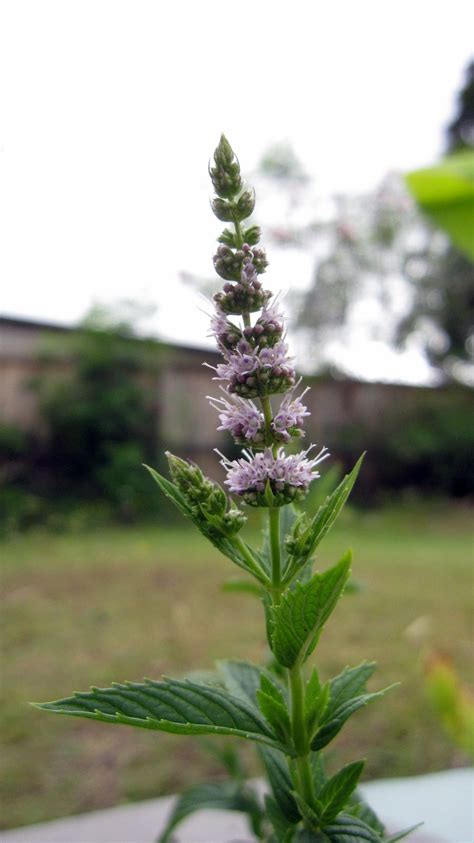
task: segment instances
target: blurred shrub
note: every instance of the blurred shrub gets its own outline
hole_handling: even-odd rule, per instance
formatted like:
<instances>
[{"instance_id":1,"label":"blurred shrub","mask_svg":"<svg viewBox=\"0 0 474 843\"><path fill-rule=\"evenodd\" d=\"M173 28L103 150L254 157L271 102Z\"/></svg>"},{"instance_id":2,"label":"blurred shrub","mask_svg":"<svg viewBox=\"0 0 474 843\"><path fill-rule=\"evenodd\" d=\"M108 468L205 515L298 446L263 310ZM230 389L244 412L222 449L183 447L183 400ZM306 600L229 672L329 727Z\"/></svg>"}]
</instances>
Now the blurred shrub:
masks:
<instances>
[{"instance_id":1,"label":"blurred shrub","mask_svg":"<svg viewBox=\"0 0 474 843\"><path fill-rule=\"evenodd\" d=\"M358 487L359 500L370 500L386 492L408 489L412 489L422 493L460 497L474 495L474 427L472 423L473 395L469 389L455 388L444 390L442 396L437 392L425 393L423 399L411 413L399 413L392 411L377 419L377 424L369 429L358 425L343 426L334 432L332 450L342 458L345 464L351 464L362 450L367 449L368 453Z\"/></svg>"},{"instance_id":2,"label":"blurred shrub","mask_svg":"<svg viewBox=\"0 0 474 843\"><path fill-rule=\"evenodd\" d=\"M60 349L50 348L48 354L54 358L55 353L68 357L72 365L72 372L58 379L44 376L37 382L42 412L48 432L43 449L43 461L47 466L50 491L55 497L59 494L89 501L95 498L107 501L122 518L130 519L148 510L153 499L142 463L156 459L157 447L154 386L155 380L151 376L157 367L159 353L157 344L136 339L130 325L122 322L113 324L109 314L98 314L94 311L79 330L70 335L64 349L64 337Z\"/></svg>"}]
</instances>

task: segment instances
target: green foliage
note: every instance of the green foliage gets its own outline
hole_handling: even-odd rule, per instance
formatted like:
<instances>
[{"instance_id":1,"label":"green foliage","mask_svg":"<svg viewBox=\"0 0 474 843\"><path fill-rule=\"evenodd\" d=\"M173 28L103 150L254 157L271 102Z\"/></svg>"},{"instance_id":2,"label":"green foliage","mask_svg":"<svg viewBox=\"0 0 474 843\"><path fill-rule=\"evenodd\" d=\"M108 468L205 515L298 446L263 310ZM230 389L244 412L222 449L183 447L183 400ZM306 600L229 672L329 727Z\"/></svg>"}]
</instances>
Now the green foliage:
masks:
<instances>
[{"instance_id":1,"label":"green foliage","mask_svg":"<svg viewBox=\"0 0 474 843\"><path fill-rule=\"evenodd\" d=\"M363 663L357 668L347 668L340 674L329 682L329 697L327 705L321 718L317 732L311 743L312 749L316 751L321 750L336 736L350 716L369 703L382 697L390 688L375 693L364 693L367 680L372 674L375 668L374 663Z\"/></svg>"},{"instance_id":2,"label":"green foliage","mask_svg":"<svg viewBox=\"0 0 474 843\"><path fill-rule=\"evenodd\" d=\"M349 799L356 787L364 765L364 761L359 761L348 765L342 769L327 781L317 795L317 799L320 804L320 818L323 825L334 820L340 812L347 804Z\"/></svg>"},{"instance_id":3,"label":"green foliage","mask_svg":"<svg viewBox=\"0 0 474 843\"><path fill-rule=\"evenodd\" d=\"M290 581L298 570L306 564L316 549L333 525L341 511L356 481L364 457L364 453L359 459L350 474L346 475L334 491L319 508L313 518L309 520L305 514L294 522L292 532L287 538L285 544L289 559L288 567L285 572L285 580Z\"/></svg>"},{"instance_id":4,"label":"green foliage","mask_svg":"<svg viewBox=\"0 0 474 843\"><path fill-rule=\"evenodd\" d=\"M363 475L359 487L359 500L366 501L383 492L390 494L404 488L434 495L465 497L474 494L474 426L471 421L474 410L474 396L471 389L453 386L442 390L427 390L416 398L411 408L396 410L381 414L376 428L366 429L358 425L343 425L334 432L334 449L350 464L364 443L368 449L366 470Z\"/></svg>"},{"instance_id":5,"label":"green foliage","mask_svg":"<svg viewBox=\"0 0 474 843\"><path fill-rule=\"evenodd\" d=\"M154 396L146 384L159 365L161 352L157 343L135 338L131 322L108 312L93 310L78 330L60 338L50 337L43 353L44 362L53 364L67 357L72 371L61 376L47 373L36 382L42 414L48 430L48 438L42 450L41 460L47 471L47 493L53 497L70 497L74 499L100 499L109 501L121 517L130 519L139 513L153 510L156 506L151 502L141 463L155 458L157 446L153 410Z\"/></svg>"},{"instance_id":6,"label":"green foliage","mask_svg":"<svg viewBox=\"0 0 474 843\"><path fill-rule=\"evenodd\" d=\"M286 593L274 611L273 652L280 663L289 668L293 667L297 661L303 663L313 651L323 627L336 604L343 590L349 576L352 558L351 553L347 552L337 565L322 574L317 574L306 584L297 583L295 589Z\"/></svg>"},{"instance_id":7,"label":"green foliage","mask_svg":"<svg viewBox=\"0 0 474 843\"><path fill-rule=\"evenodd\" d=\"M467 149L447 156L438 166L415 171L406 176L406 180L409 188L422 210L439 226L447 232L454 244L472 260L474 260L474 246L472 232L474 217L474 150Z\"/></svg>"},{"instance_id":8,"label":"green foliage","mask_svg":"<svg viewBox=\"0 0 474 843\"><path fill-rule=\"evenodd\" d=\"M254 708L218 687L187 681L169 680L162 682L148 680L142 684L134 683L116 684L111 688L92 688L90 692L77 693L70 697L52 702L37 704L37 707L52 712L178 734L200 735L205 734L221 734L232 735L262 743L282 750L286 749L279 741L272 730Z\"/></svg>"}]
</instances>

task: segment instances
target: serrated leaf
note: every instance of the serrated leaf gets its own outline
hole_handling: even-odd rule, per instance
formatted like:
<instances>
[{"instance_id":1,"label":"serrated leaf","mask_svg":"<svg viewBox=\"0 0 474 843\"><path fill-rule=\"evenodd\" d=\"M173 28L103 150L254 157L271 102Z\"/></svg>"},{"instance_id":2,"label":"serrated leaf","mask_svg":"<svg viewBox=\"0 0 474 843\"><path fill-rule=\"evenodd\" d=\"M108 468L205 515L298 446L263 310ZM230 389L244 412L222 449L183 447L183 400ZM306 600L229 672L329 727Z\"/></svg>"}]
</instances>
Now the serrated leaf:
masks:
<instances>
[{"instance_id":1,"label":"serrated leaf","mask_svg":"<svg viewBox=\"0 0 474 843\"><path fill-rule=\"evenodd\" d=\"M305 548L302 555L295 556L294 560L290 557L291 567L301 567L312 555L317 547L330 530L346 502L357 478L365 454L362 454L351 472L346 475L331 495L327 497L325 502L318 510L304 533L300 546Z\"/></svg>"},{"instance_id":2,"label":"serrated leaf","mask_svg":"<svg viewBox=\"0 0 474 843\"><path fill-rule=\"evenodd\" d=\"M313 650L320 632L335 606L342 592L349 575L352 557L350 551L345 554L337 565L321 574L317 574L306 584L297 584L294 590L287 591L278 607L274 611L273 649L276 657L281 664L290 668L298 661L303 662Z\"/></svg>"},{"instance_id":3,"label":"serrated leaf","mask_svg":"<svg viewBox=\"0 0 474 843\"><path fill-rule=\"evenodd\" d=\"M321 820L323 824L328 823L335 819L345 806L356 787L364 765L364 761L359 761L346 766L328 780L321 790L317 795L318 800L322 806Z\"/></svg>"},{"instance_id":4,"label":"serrated leaf","mask_svg":"<svg viewBox=\"0 0 474 843\"><path fill-rule=\"evenodd\" d=\"M275 685L276 681L270 672L263 668L244 661L232 660L222 660L217 663L217 668L225 687L232 695L241 699L250 705L258 712L257 692L260 688L263 675L270 682Z\"/></svg>"},{"instance_id":5,"label":"serrated leaf","mask_svg":"<svg viewBox=\"0 0 474 843\"><path fill-rule=\"evenodd\" d=\"M285 742L290 740L291 728L289 715L285 704L277 699L272 695L266 693L261 690L257 690L257 698L260 710L277 735Z\"/></svg>"},{"instance_id":6,"label":"serrated leaf","mask_svg":"<svg viewBox=\"0 0 474 843\"><path fill-rule=\"evenodd\" d=\"M364 662L353 668L346 667L340 674L330 680L330 694L331 706L336 707L348 700L366 691L366 683L373 674L376 668L376 662Z\"/></svg>"},{"instance_id":7,"label":"serrated leaf","mask_svg":"<svg viewBox=\"0 0 474 843\"><path fill-rule=\"evenodd\" d=\"M177 801L166 826L158 839L157 843L169 843L171 835L175 828L189 816L197 811L205 809L212 809L242 812L248 815L253 829L258 829L262 816L262 810L255 794L241 784L229 781L200 784L182 794Z\"/></svg>"},{"instance_id":8,"label":"serrated leaf","mask_svg":"<svg viewBox=\"0 0 474 843\"><path fill-rule=\"evenodd\" d=\"M179 734L211 734L232 735L266 744L283 751L288 751L255 708L244 701L217 687L190 682L168 679L162 682L147 680L143 683L116 684L109 689L92 688L90 692L77 693L68 698L52 702L37 704L39 708L57 713Z\"/></svg>"},{"instance_id":9,"label":"serrated leaf","mask_svg":"<svg viewBox=\"0 0 474 843\"><path fill-rule=\"evenodd\" d=\"M324 826L324 832L332 843L381 843L381 839L377 832L372 829L362 820L345 813L341 813L336 819L329 824Z\"/></svg>"},{"instance_id":10,"label":"serrated leaf","mask_svg":"<svg viewBox=\"0 0 474 843\"><path fill-rule=\"evenodd\" d=\"M389 690L395 686L389 686L381 691L368 694L364 694L344 702L336 708L333 707L330 700L324 716L316 735L311 744L311 749L316 751L320 750L328 744L338 733L351 715L371 702L382 697Z\"/></svg>"},{"instance_id":11,"label":"serrated leaf","mask_svg":"<svg viewBox=\"0 0 474 843\"><path fill-rule=\"evenodd\" d=\"M310 758L311 767L314 786L317 794L320 791L328 779L325 768L323 756L322 752L312 752Z\"/></svg>"},{"instance_id":12,"label":"serrated leaf","mask_svg":"<svg viewBox=\"0 0 474 843\"><path fill-rule=\"evenodd\" d=\"M294 787L290 777L287 764L282 754L268 747L260 746L258 750L266 771L267 777L277 804L289 823L294 824L300 820L301 816L292 792Z\"/></svg>"}]
</instances>

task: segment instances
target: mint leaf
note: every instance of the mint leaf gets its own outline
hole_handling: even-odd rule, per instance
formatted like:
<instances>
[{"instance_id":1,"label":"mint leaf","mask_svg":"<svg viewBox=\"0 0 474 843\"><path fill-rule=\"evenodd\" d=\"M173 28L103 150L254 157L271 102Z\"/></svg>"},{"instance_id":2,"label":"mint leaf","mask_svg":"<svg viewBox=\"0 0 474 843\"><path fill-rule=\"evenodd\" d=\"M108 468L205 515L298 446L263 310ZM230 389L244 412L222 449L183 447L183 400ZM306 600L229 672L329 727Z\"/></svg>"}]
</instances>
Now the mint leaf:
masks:
<instances>
[{"instance_id":1,"label":"mint leaf","mask_svg":"<svg viewBox=\"0 0 474 843\"><path fill-rule=\"evenodd\" d=\"M337 818L328 825L324 825L324 832L331 843L381 843L381 839L378 833L373 830L364 822L360 819L349 815L345 813L341 813Z\"/></svg>"},{"instance_id":2,"label":"mint leaf","mask_svg":"<svg viewBox=\"0 0 474 843\"><path fill-rule=\"evenodd\" d=\"M321 822L324 824L335 819L340 812L345 806L356 787L364 765L364 761L360 761L347 765L327 781L317 796L318 802L322 805Z\"/></svg>"},{"instance_id":3,"label":"mint leaf","mask_svg":"<svg viewBox=\"0 0 474 843\"><path fill-rule=\"evenodd\" d=\"M282 694L272 681L262 674L261 679L261 687L256 694L259 707L263 715L273 728L278 736L286 742L290 740L291 736L291 730L290 719L286 702Z\"/></svg>"},{"instance_id":4,"label":"mint leaf","mask_svg":"<svg viewBox=\"0 0 474 843\"><path fill-rule=\"evenodd\" d=\"M364 662L353 668L346 667L340 674L330 680L330 692L331 706L336 707L348 700L366 691L366 684L368 680L373 674L376 668L376 662Z\"/></svg>"},{"instance_id":5,"label":"mint leaf","mask_svg":"<svg viewBox=\"0 0 474 843\"><path fill-rule=\"evenodd\" d=\"M260 746L258 750L263 763L265 767L266 772L276 803L288 822L294 824L300 820L301 816L292 793L294 786L291 780L286 762L284 757L281 753L266 746Z\"/></svg>"},{"instance_id":6,"label":"mint leaf","mask_svg":"<svg viewBox=\"0 0 474 843\"><path fill-rule=\"evenodd\" d=\"M236 783L232 781L224 781L200 784L183 793L177 801L166 826L156 843L170 843L171 835L175 828L189 816L197 811L205 809L232 810L245 813L249 815L250 822L254 830L258 830L260 826L262 817L262 810L254 793L240 783Z\"/></svg>"},{"instance_id":7,"label":"mint leaf","mask_svg":"<svg viewBox=\"0 0 474 843\"><path fill-rule=\"evenodd\" d=\"M304 522L304 518L300 523L300 518L296 523L291 540L287 545L290 549L288 570L285 576L285 581L289 581L300 567L306 563L322 540L326 536L346 502L357 478L365 454L362 455L350 473L346 475L331 495L327 497L325 502L318 510L308 525L300 530L297 525Z\"/></svg>"},{"instance_id":8,"label":"mint leaf","mask_svg":"<svg viewBox=\"0 0 474 843\"><path fill-rule=\"evenodd\" d=\"M36 704L39 708L57 713L179 734L211 734L232 735L259 742L287 752L288 748L279 741L274 732L255 709L242 700L217 687L193 682L168 679L162 682L147 680L143 684L135 683L115 684L110 688L92 688L90 692L82 692L58 701Z\"/></svg>"},{"instance_id":9,"label":"mint leaf","mask_svg":"<svg viewBox=\"0 0 474 843\"><path fill-rule=\"evenodd\" d=\"M328 744L336 736L350 716L358 710L373 701L382 697L389 690L395 686L390 686L378 692L368 694L364 694L344 702L338 706L334 707L330 698L327 708L315 737L310 745L313 750L320 750Z\"/></svg>"},{"instance_id":10,"label":"mint leaf","mask_svg":"<svg viewBox=\"0 0 474 843\"><path fill-rule=\"evenodd\" d=\"M349 576L352 556L349 550L337 565L321 574L317 574L306 584L297 583L293 590L287 591L278 607L274 611L273 650L278 661L285 666L290 668L298 661L305 661L316 645L318 637L326 621L337 603Z\"/></svg>"},{"instance_id":11,"label":"mint leaf","mask_svg":"<svg viewBox=\"0 0 474 843\"><path fill-rule=\"evenodd\" d=\"M260 569L257 561L250 565L253 557L252 551L244 542L240 543L248 555L241 553L232 540L218 531L214 525L199 516L195 507L191 506L176 485L149 466L145 466L152 477L166 496L170 499L184 516L190 519L200 532L224 555L241 568L259 580L262 584L266 584L267 580L264 574Z\"/></svg>"},{"instance_id":12,"label":"mint leaf","mask_svg":"<svg viewBox=\"0 0 474 843\"><path fill-rule=\"evenodd\" d=\"M261 689L262 676L276 687L276 678L271 675L269 671L247 662L235 660L222 660L217 663L217 669L227 690L234 696L246 702L253 707L258 712L257 692Z\"/></svg>"}]
</instances>

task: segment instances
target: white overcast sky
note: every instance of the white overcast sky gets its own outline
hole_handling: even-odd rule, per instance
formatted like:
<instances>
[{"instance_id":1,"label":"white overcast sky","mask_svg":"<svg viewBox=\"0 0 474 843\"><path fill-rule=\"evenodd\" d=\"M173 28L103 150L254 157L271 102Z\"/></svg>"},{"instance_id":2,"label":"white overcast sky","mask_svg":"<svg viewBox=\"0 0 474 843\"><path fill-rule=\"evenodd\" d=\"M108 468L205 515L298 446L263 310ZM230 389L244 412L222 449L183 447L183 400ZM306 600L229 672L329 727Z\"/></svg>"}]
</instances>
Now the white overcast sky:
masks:
<instances>
[{"instance_id":1,"label":"white overcast sky","mask_svg":"<svg viewBox=\"0 0 474 843\"><path fill-rule=\"evenodd\" d=\"M7 314L61 322L76 321L94 300L113 301L125 297L149 300L158 306L155 329L167 336L195 342L206 332L206 319L196 314L194 296L177 281L180 270L207 274L219 226L209 212L207 162L222 130L228 135L246 170L250 172L269 143L285 140L291 143L323 194L372 189L388 170L406 170L432 162L442 153L443 133L471 53L474 18L467 0L366 0L324 3L316 0L241 0L237 4L215 0L160 2L140 0L59 0L3 0L0 4L0 310Z\"/></svg>"}]
</instances>

